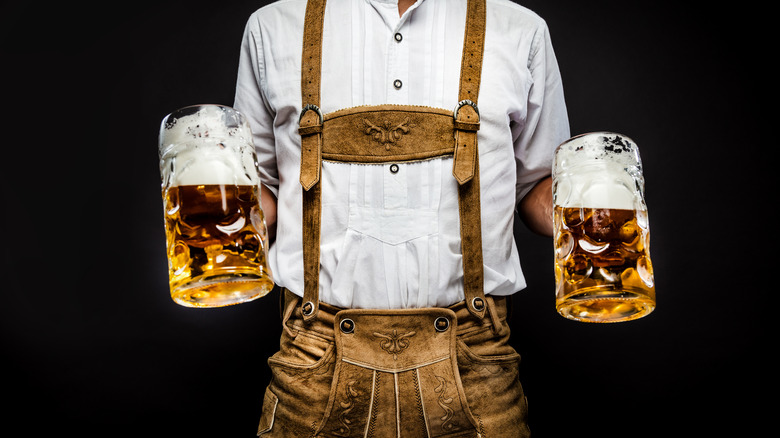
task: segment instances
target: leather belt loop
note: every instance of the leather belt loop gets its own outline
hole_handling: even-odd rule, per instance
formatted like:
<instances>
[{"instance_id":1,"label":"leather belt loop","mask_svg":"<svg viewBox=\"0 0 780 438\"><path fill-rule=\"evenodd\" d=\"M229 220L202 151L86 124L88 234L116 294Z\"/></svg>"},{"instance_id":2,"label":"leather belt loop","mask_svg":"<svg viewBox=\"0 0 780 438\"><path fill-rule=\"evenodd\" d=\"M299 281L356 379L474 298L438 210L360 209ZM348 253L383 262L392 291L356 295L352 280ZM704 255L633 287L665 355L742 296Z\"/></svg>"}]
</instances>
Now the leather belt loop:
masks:
<instances>
[{"instance_id":1,"label":"leather belt loop","mask_svg":"<svg viewBox=\"0 0 780 438\"><path fill-rule=\"evenodd\" d=\"M302 111L299 121L299 133L301 136L301 159L300 182L305 191L310 190L313 186L319 182L321 165L323 117L318 107L312 104L307 104Z\"/></svg>"},{"instance_id":2,"label":"leather belt loop","mask_svg":"<svg viewBox=\"0 0 780 438\"><path fill-rule=\"evenodd\" d=\"M494 334L498 336L502 333L503 329L503 325L501 321L495 301L493 297L486 297L488 311L491 321L492 330Z\"/></svg>"},{"instance_id":3,"label":"leather belt loop","mask_svg":"<svg viewBox=\"0 0 780 438\"><path fill-rule=\"evenodd\" d=\"M477 140L477 132L479 128L479 115L476 104L469 100L464 100L459 103L454 112L455 145L453 169L453 175L459 184L462 185L472 179L476 172Z\"/></svg>"},{"instance_id":4,"label":"leather belt loop","mask_svg":"<svg viewBox=\"0 0 780 438\"><path fill-rule=\"evenodd\" d=\"M282 303L281 316L283 329L291 339L297 337L298 332L290 327L288 323L294 312L297 307L297 303L300 299L294 294L282 288L280 295L281 297L280 302Z\"/></svg>"}]
</instances>

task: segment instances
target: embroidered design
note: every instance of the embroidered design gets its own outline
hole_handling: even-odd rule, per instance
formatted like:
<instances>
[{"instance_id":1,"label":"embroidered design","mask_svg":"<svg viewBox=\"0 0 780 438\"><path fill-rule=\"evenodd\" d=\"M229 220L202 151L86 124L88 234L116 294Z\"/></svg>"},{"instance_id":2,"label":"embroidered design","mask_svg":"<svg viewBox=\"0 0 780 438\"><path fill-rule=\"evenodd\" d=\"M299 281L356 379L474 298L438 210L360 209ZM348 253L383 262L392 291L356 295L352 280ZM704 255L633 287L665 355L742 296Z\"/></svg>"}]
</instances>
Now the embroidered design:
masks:
<instances>
[{"instance_id":1,"label":"embroidered design","mask_svg":"<svg viewBox=\"0 0 780 438\"><path fill-rule=\"evenodd\" d=\"M377 373L375 369L374 373L373 394L371 398L370 417L366 435L368 437L373 437L376 427L376 422L377 416L380 387L379 383L382 373Z\"/></svg>"},{"instance_id":2,"label":"embroidered design","mask_svg":"<svg viewBox=\"0 0 780 438\"><path fill-rule=\"evenodd\" d=\"M347 417L354 407L354 398L358 396L359 392L353 388L358 383L355 379L348 382L345 390L346 398L346 402L340 402L340 405L343 410L339 415L339 419L341 424L333 433L335 436L346 437L350 436L350 425L352 424L352 420Z\"/></svg>"},{"instance_id":3,"label":"embroidered design","mask_svg":"<svg viewBox=\"0 0 780 438\"><path fill-rule=\"evenodd\" d=\"M380 125L376 125L367 119L362 119L365 126L365 135L370 135L376 141L384 145L387 151L389 151L392 144L399 140L402 136L409 133L413 125L409 124L410 120L408 116L403 122L394 126L394 124L388 120L384 120Z\"/></svg>"},{"instance_id":4,"label":"embroidered design","mask_svg":"<svg viewBox=\"0 0 780 438\"><path fill-rule=\"evenodd\" d=\"M375 332L373 335L382 339L379 344L381 348L389 354L393 355L394 360L397 360L397 355L403 352L408 347L410 342L408 338L413 336L417 333L413 331L399 336L395 329L389 334L384 334Z\"/></svg>"},{"instance_id":5,"label":"embroidered design","mask_svg":"<svg viewBox=\"0 0 780 438\"><path fill-rule=\"evenodd\" d=\"M424 423L427 431L428 426L423 405L422 390L420 386L419 379L419 368L416 368L412 374L413 385L415 390L414 392L417 410L423 425Z\"/></svg>"},{"instance_id":6,"label":"embroidered design","mask_svg":"<svg viewBox=\"0 0 780 438\"><path fill-rule=\"evenodd\" d=\"M440 383L434 390L435 393L439 394L437 402L440 407L445 410L445 414L440 418L443 422L441 428L446 431L450 431L458 425L452 421L454 412L448 405L453 402L453 398L445 396L447 387L447 383L445 379L439 376L435 376Z\"/></svg>"}]
</instances>

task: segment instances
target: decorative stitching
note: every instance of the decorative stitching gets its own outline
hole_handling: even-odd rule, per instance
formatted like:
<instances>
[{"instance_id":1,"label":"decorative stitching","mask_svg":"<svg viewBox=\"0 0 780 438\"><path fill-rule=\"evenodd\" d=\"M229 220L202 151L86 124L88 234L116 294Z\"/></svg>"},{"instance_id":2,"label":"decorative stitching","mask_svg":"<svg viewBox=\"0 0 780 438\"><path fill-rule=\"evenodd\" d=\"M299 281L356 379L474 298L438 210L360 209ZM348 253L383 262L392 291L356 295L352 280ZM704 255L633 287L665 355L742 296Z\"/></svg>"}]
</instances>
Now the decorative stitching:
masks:
<instances>
[{"instance_id":1,"label":"decorative stitching","mask_svg":"<svg viewBox=\"0 0 780 438\"><path fill-rule=\"evenodd\" d=\"M392 144L399 140L402 136L408 134L411 130L410 120L408 116L403 122L397 125L393 126L393 123L388 120L384 120L378 126L367 119L362 119L365 126L364 134L371 136L376 141L384 145L387 151L389 151Z\"/></svg>"},{"instance_id":2,"label":"decorative stitching","mask_svg":"<svg viewBox=\"0 0 780 438\"><path fill-rule=\"evenodd\" d=\"M315 438L316 434L317 426L317 422L315 421L313 421L310 427L310 434L308 438Z\"/></svg>"},{"instance_id":3,"label":"decorative stitching","mask_svg":"<svg viewBox=\"0 0 780 438\"><path fill-rule=\"evenodd\" d=\"M375 431L377 414L377 407L379 395L379 383L380 377L383 373L375 373L374 385L374 389L372 397L371 413L367 430L366 437L369 438L373 436Z\"/></svg>"},{"instance_id":4,"label":"decorative stitching","mask_svg":"<svg viewBox=\"0 0 780 438\"><path fill-rule=\"evenodd\" d=\"M350 436L350 426L353 422L346 416L351 412L354 407L354 398L358 396L359 392L353 388L358 383L357 380L352 380L347 383L345 390L346 398L346 402L340 402L340 405L343 410L339 415L339 419L342 424L332 434L342 437L346 437Z\"/></svg>"},{"instance_id":5,"label":"decorative stitching","mask_svg":"<svg viewBox=\"0 0 780 438\"><path fill-rule=\"evenodd\" d=\"M476 438L487 438L487 436L484 431L484 428L483 423L481 418L478 414L474 413L473 414L473 415L476 419L478 423L479 430L478 431L478 437Z\"/></svg>"},{"instance_id":6,"label":"decorative stitching","mask_svg":"<svg viewBox=\"0 0 780 438\"><path fill-rule=\"evenodd\" d=\"M458 425L454 422L451 422L454 415L454 410L447 406L453 402L453 397L445 397L447 386L447 382L443 377L435 376L435 377L440 383L434 390L434 392L439 394L437 402L440 407L444 409L445 413L440 419L443 421L441 428L446 431L451 431Z\"/></svg>"},{"instance_id":7,"label":"decorative stitching","mask_svg":"<svg viewBox=\"0 0 780 438\"><path fill-rule=\"evenodd\" d=\"M342 358L342 362L344 362L367 369L390 373L399 373L408 371L423 367L450 359L450 355L448 355L426 362L409 364L403 367L384 367L371 363L367 363L348 358Z\"/></svg>"},{"instance_id":8,"label":"decorative stitching","mask_svg":"<svg viewBox=\"0 0 780 438\"><path fill-rule=\"evenodd\" d=\"M415 330L399 336L396 329L394 329L391 334L385 334L374 332L373 335L382 339L379 344L381 348L389 354L393 355L394 360L397 360L397 355L403 352L410 344L409 338L415 335Z\"/></svg>"},{"instance_id":9,"label":"decorative stitching","mask_svg":"<svg viewBox=\"0 0 780 438\"><path fill-rule=\"evenodd\" d=\"M419 369L414 369L414 372L412 374L412 378L415 389L415 400L416 398L418 412L425 427L426 432L426 436L430 436L428 421L425 413L425 409L423 404L422 391L419 381Z\"/></svg>"}]
</instances>

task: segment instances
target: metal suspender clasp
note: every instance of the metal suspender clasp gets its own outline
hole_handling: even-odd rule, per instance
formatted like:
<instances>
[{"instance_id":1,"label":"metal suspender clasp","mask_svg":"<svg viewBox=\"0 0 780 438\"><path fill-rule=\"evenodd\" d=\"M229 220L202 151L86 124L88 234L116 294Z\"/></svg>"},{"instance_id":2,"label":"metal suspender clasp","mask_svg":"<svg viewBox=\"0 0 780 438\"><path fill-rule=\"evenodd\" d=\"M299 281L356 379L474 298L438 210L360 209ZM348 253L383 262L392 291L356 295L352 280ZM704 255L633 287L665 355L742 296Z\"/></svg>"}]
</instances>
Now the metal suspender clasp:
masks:
<instances>
[{"instance_id":1,"label":"metal suspender clasp","mask_svg":"<svg viewBox=\"0 0 780 438\"><path fill-rule=\"evenodd\" d=\"M480 124L480 119L479 110L476 104L470 100L461 100L453 111L454 127L455 131L475 132L479 130Z\"/></svg>"},{"instance_id":2,"label":"metal suspender clasp","mask_svg":"<svg viewBox=\"0 0 780 438\"><path fill-rule=\"evenodd\" d=\"M320 125L324 122L324 118L322 113L320 109L317 105L310 104L306 104L303 108L300 114L299 119L299 125L307 111L311 110L314 111L318 115L319 119L319 123Z\"/></svg>"},{"instance_id":3,"label":"metal suspender clasp","mask_svg":"<svg viewBox=\"0 0 780 438\"><path fill-rule=\"evenodd\" d=\"M465 100L461 100L457 105L453 112L453 117L456 121L457 119L459 110L464 106L468 105L472 107L473 107L476 112L477 116L479 116L479 110L477 105L473 101L466 99Z\"/></svg>"}]
</instances>

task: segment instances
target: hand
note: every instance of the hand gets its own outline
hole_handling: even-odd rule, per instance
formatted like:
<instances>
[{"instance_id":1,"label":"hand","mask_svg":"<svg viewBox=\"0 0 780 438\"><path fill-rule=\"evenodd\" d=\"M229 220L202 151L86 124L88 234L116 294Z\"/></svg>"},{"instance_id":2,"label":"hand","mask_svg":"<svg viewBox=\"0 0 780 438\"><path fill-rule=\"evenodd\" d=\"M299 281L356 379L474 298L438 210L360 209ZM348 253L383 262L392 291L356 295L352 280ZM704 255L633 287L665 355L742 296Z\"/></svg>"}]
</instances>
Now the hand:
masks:
<instances>
[{"instance_id":1,"label":"hand","mask_svg":"<svg viewBox=\"0 0 780 438\"><path fill-rule=\"evenodd\" d=\"M552 193L552 180L550 176L538 182L527 194L518 205L518 212L521 219L532 232L545 236L552 237L553 233L553 216Z\"/></svg>"},{"instance_id":2,"label":"hand","mask_svg":"<svg viewBox=\"0 0 780 438\"><path fill-rule=\"evenodd\" d=\"M277 197L264 185L260 183L261 193L261 207L263 211L267 229L269 243L273 243L275 239L277 216Z\"/></svg>"}]
</instances>

